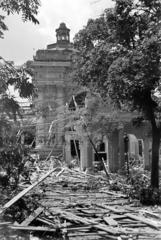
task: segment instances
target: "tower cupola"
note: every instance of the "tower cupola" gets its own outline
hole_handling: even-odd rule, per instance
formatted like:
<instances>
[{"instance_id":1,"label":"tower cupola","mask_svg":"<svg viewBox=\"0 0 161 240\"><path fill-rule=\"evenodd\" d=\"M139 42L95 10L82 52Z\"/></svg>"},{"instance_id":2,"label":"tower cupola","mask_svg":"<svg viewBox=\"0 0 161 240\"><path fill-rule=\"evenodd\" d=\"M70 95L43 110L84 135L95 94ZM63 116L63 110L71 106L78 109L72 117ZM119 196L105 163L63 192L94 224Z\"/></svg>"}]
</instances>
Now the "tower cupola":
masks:
<instances>
[{"instance_id":1,"label":"tower cupola","mask_svg":"<svg viewBox=\"0 0 161 240\"><path fill-rule=\"evenodd\" d=\"M56 29L57 44L58 43L69 43L70 41L70 29L67 28L65 23L61 23L58 29Z\"/></svg>"}]
</instances>

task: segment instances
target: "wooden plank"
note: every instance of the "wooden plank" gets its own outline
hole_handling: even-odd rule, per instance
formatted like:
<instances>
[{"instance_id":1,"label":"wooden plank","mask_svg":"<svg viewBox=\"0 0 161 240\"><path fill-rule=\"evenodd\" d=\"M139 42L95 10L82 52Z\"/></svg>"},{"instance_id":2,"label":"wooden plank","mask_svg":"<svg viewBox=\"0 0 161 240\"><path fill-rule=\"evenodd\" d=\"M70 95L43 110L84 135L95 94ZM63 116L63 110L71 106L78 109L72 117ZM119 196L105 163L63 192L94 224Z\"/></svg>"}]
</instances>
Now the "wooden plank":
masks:
<instances>
[{"instance_id":1,"label":"wooden plank","mask_svg":"<svg viewBox=\"0 0 161 240\"><path fill-rule=\"evenodd\" d=\"M54 210L64 218L71 221L80 222L84 224L92 224L94 228L101 230L102 230L109 233L113 235L119 235L119 230L112 227L108 226L104 224L101 224L92 219L89 219L75 215L75 214L64 211L58 210Z\"/></svg>"},{"instance_id":2,"label":"wooden plank","mask_svg":"<svg viewBox=\"0 0 161 240\"><path fill-rule=\"evenodd\" d=\"M68 233L68 235L69 237L74 236L85 236L85 240L86 238L86 236L95 236L98 234L95 232L83 232L85 233L81 232L82 233L78 232L74 232L76 233ZM100 235L107 235L107 233L102 231L101 233L100 231Z\"/></svg>"},{"instance_id":3,"label":"wooden plank","mask_svg":"<svg viewBox=\"0 0 161 240\"><path fill-rule=\"evenodd\" d=\"M103 219L108 225L113 226L113 227L118 226L117 220L116 222L112 217L110 217L104 216Z\"/></svg>"},{"instance_id":4,"label":"wooden plank","mask_svg":"<svg viewBox=\"0 0 161 240\"><path fill-rule=\"evenodd\" d=\"M140 211L150 216L151 217L159 219L161 219L161 216L155 213L145 210L142 210Z\"/></svg>"},{"instance_id":5,"label":"wooden plank","mask_svg":"<svg viewBox=\"0 0 161 240\"><path fill-rule=\"evenodd\" d=\"M122 223L121 223L122 227L131 228L140 228L148 226L147 225L143 223L137 223L133 224L135 223L131 224L133 223L125 224L122 225Z\"/></svg>"},{"instance_id":6,"label":"wooden plank","mask_svg":"<svg viewBox=\"0 0 161 240\"><path fill-rule=\"evenodd\" d=\"M145 217L133 215L133 214L128 213L126 214L125 215L125 216L134 220L136 220L146 224L150 226L151 227L158 229L159 229L160 226L155 222L145 218Z\"/></svg>"},{"instance_id":7,"label":"wooden plank","mask_svg":"<svg viewBox=\"0 0 161 240\"><path fill-rule=\"evenodd\" d=\"M0 227L3 226L11 224L11 222L1 222L0 225Z\"/></svg>"},{"instance_id":8,"label":"wooden plank","mask_svg":"<svg viewBox=\"0 0 161 240\"><path fill-rule=\"evenodd\" d=\"M1 214L7 209L10 207L22 197L35 187L41 183L43 181L50 175L57 170L61 169L58 167L56 168L55 168L49 171L42 177L36 182L30 186L23 190L17 195L3 206L0 210L0 214ZM65 170L63 169L58 173L60 173Z\"/></svg>"},{"instance_id":9,"label":"wooden plank","mask_svg":"<svg viewBox=\"0 0 161 240\"><path fill-rule=\"evenodd\" d=\"M76 174L77 174L76 177L78 177L78 174L84 179L84 176L87 176L92 177L97 179L101 178L101 179L106 181L107 179L106 180L103 176L99 175L101 176L93 175L83 172L78 171L80 170L72 169L74 170L68 169L68 171L72 172Z\"/></svg>"},{"instance_id":10,"label":"wooden plank","mask_svg":"<svg viewBox=\"0 0 161 240\"><path fill-rule=\"evenodd\" d=\"M37 220L41 222L54 227L56 225L51 221L47 220L49 219L40 218L42 217L37 217L36 221Z\"/></svg>"},{"instance_id":11,"label":"wooden plank","mask_svg":"<svg viewBox=\"0 0 161 240\"><path fill-rule=\"evenodd\" d=\"M23 226L27 226L37 217L43 212L43 208L40 207L38 208L32 213L31 214L30 216L23 221L20 225Z\"/></svg>"},{"instance_id":12,"label":"wooden plank","mask_svg":"<svg viewBox=\"0 0 161 240\"><path fill-rule=\"evenodd\" d=\"M18 225L14 226L16 225L10 225L12 226L8 226L12 229L20 230L29 231L39 231L50 232L54 232L57 230L54 228L44 227L30 226L24 226Z\"/></svg>"},{"instance_id":13,"label":"wooden plank","mask_svg":"<svg viewBox=\"0 0 161 240\"><path fill-rule=\"evenodd\" d=\"M110 176L106 168L106 167L105 163L104 158L101 158L103 165L104 170L108 179L110 179Z\"/></svg>"},{"instance_id":14,"label":"wooden plank","mask_svg":"<svg viewBox=\"0 0 161 240\"><path fill-rule=\"evenodd\" d=\"M112 213L112 218L118 220L125 219L128 218L124 215L118 215L114 214L114 216Z\"/></svg>"},{"instance_id":15,"label":"wooden plank","mask_svg":"<svg viewBox=\"0 0 161 240\"><path fill-rule=\"evenodd\" d=\"M81 231L85 229L86 230L90 230L88 229L92 228L93 225L90 224L89 226L85 226L84 224L84 226L74 227L70 227L66 228L68 232L69 231Z\"/></svg>"},{"instance_id":16,"label":"wooden plank","mask_svg":"<svg viewBox=\"0 0 161 240\"><path fill-rule=\"evenodd\" d=\"M102 208L107 209L115 213L120 214L124 214L126 211L123 209L118 209L111 206L109 206L102 204L96 204L98 203L94 204L95 205Z\"/></svg>"},{"instance_id":17,"label":"wooden plank","mask_svg":"<svg viewBox=\"0 0 161 240\"><path fill-rule=\"evenodd\" d=\"M52 221L49 219L42 217L37 217L36 220L40 221L42 223L46 224L50 226L56 227L56 224ZM71 226L71 223L68 222L64 224L67 226L64 227L62 223L61 225L61 229L63 229Z\"/></svg>"},{"instance_id":18,"label":"wooden plank","mask_svg":"<svg viewBox=\"0 0 161 240\"><path fill-rule=\"evenodd\" d=\"M103 193L105 193L106 194L115 196L119 198L128 198L127 195L119 193L117 193L113 191L103 190L105 191L101 190L98 192Z\"/></svg>"}]
</instances>

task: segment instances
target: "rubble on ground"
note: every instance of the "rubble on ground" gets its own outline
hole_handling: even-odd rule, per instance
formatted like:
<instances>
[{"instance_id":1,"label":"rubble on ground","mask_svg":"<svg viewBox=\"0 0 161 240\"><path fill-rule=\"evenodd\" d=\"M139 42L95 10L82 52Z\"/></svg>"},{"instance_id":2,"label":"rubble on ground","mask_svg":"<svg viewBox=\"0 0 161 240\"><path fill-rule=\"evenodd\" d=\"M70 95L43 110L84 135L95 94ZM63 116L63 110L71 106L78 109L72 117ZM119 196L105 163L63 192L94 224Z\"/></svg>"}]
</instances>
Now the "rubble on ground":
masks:
<instances>
[{"instance_id":1,"label":"rubble on ground","mask_svg":"<svg viewBox=\"0 0 161 240\"><path fill-rule=\"evenodd\" d=\"M30 197L32 202L34 201L35 206L30 206L30 211L26 212L22 217L18 217L14 224L10 224L10 228L23 231L38 233L42 232L49 236L57 239L82 240L105 239L128 240L140 239L138 240L159 239L161 238L161 207L157 206L150 207L141 205L137 199L131 201L130 197L126 194L122 193L123 184L127 189L131 186L127 184L126 177L114 174L110 174L110 179L107 179L106 173L100 172L93 174L85 173L76 168L69 168L63 164L63 167L58 160L55 162L48 161L39 163L37 167L37 180L39 184L34 183L35 178L29 186L21 183L21 187L25 194L18 194L15 198L11 199L10 203L5 205L4 211L11 209L17 204L19 200ZM43 179L44 174L46 177ZM26 192L26 186L28 189Z\"/></svg>"}]
</instances>

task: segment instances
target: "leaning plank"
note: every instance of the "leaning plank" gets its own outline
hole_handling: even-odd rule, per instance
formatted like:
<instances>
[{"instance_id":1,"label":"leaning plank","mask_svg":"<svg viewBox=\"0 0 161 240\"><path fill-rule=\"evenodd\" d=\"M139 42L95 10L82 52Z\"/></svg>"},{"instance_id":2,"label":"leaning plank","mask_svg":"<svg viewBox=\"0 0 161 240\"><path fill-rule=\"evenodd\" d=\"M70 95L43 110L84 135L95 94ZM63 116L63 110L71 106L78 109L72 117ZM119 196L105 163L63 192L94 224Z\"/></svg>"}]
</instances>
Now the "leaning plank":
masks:
<instances>
[{"instance_id":1,"label":"leaning plank","mask_svg":"<svg viewBox=\"0 0 161 240\"><path fill-rule=\"evenodd\" d=\"M16 225L11 225L10 228L13 229L19 230L30 231L39 231L50 232L54 232L57 230L54 228L44 227L30 226L22 226L18 225L14 226Z\"/></svg>"},{"instance_id":2,"label":"leaning plank","mask_svg":"<svg viewBox=\"0 0 161 240\"><path fill-rule=\"evenodd\" d=\"M104 158L100 158L102 159L103 167L107 177L108 178L110 179L110 176L107 170L105 163Z\"/></svg>"},{"instance_id":3,"label":"leaning plank","mask_svg":"<svg viewBox=\"0 0 161 240\"><path fill-rule=\"evenodd\" d=\"M145 218L145 217L133 215L133 214L128 213L126 214L125 215L125 216L134 220L136 220L146 224L150 226L151 227L158 229L159 227L157 223Z\"/></svg>"},{"instance_id":4,"label":"leaning plank","mask_svg":"<svg viewBox=\"0 0 161 240\"><path fill-rule=\"evenodd\" d=\"M35 219L44 224L48 224L47 225L55 227L55 224L51 221L47 220L49 219L40 218L42 217L38 217Z\"/></svg>"},{"instance_id":5,"label":"leaning plank","mask_svg":"<svg viewBox=\"0 0 161 240\"><path fill-rule=\"evenodd\" d=\"M12 199L8 202L1 208L0 213L1 214L7 209L10 207L22 197L26 194L36 186L42 182L44 180L55 171L61 169L57 167L58 168L55 168L46 173L45 175L36 182L27 188L22 191ZM62 169L61 171L59 172L62 172ZM64 168L63 170L64 171Z\"/></svg>"},{"instance_id":6,"label":"leaning plank","mask_svg":"<svg viewBox=\"0 0 161 240\"><path fill-rule=\"evenodd\" d=\"M37 217L43 212L43 208L40 207L38 208L32 213L31 214L30 216L23 221L20 225L23 226L27 226Z\"/></svg>"}]
</instances>

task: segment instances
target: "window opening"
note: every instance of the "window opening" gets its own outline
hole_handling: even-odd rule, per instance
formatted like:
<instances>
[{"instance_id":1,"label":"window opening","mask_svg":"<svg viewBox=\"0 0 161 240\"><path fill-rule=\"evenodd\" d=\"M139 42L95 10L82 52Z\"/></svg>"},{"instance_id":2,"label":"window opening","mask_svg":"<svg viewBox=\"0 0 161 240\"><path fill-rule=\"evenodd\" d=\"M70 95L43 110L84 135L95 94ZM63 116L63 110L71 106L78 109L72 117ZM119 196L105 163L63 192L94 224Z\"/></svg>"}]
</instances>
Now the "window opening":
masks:
<instances>
[{"instance_id":1,"label":"window opening","mask_svg":"<svg viewBox=\"0 0 161 240\"><path fill-rule=\"evenodd\" d=\"M71 151L71 155L74 159L75 158L79 157L80 160L80 154L79 141L77 140L72 140L70 141ZM77 155L78 153L78 157Z\"/></svg>"},{"instance_id":2,"label":"window opening","mask_svg":"<svg viewBox=\"0 0 161 240\"><path fill-rule=\"evenodd\" d=\"M98 170L103 170L103 166L102 157L106 163L107 159L107 155L105 146L105 142L100 142L96 144L96 147L98 155L95 153L94 156L94 167Z\"/></svg>"},{"instance_id":3,"label":"window opening","mask_svg":"<svg viewBox=\"0 0 161 240\"><path fill-rule=\"evenodd\" d=\"M139 154L142 158L143 156L143 140L142 139L138 139L139 150Z\"/></svg>"}]
</instances>

